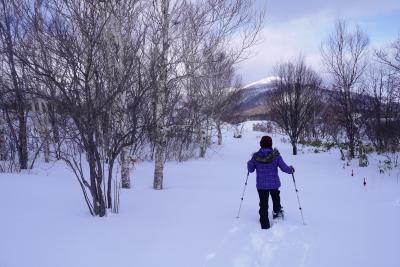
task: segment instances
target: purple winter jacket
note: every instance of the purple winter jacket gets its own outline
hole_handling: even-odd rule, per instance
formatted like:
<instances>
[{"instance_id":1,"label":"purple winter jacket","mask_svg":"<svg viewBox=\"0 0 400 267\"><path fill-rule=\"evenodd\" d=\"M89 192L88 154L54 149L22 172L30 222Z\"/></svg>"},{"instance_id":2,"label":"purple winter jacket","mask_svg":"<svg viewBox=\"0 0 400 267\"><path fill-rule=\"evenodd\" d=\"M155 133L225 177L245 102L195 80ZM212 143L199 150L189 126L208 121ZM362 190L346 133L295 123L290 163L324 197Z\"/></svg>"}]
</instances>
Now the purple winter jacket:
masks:
<instances>
[{"instance_id":1,"label":"purple winter jacket","mask_svg":"<svg viewBox=\"0 0 400 267\"><path fill-rule=\"evenodd\" d=\"M293 169L285 164L277 149L272 150L268 148L261 148L258 152L254 153L252 158L247 164L248 171L251 173L256 169L257 179L257 189L265 189L263 190L278 189L281 185L281 183L278 174L278 167L284 172L289 174L293 174Z\"/></svg>"}]
</instances>

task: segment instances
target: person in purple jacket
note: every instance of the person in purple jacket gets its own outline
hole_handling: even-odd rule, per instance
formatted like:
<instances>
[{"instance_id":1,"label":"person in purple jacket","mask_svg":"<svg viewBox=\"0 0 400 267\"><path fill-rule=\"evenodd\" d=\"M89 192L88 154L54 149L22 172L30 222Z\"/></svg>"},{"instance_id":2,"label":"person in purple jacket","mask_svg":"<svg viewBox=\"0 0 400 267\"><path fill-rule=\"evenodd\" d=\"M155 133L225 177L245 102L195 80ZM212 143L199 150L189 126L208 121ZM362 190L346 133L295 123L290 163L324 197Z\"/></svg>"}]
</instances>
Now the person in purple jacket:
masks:
<instances>
[{"instance_id":1,"label":"person in purple jacket","mask_svg":"<svg viewBox=\"0 0 400 267\"><path fill-rule=\"evenodd\" d=\"M260 143L261 147L259 151L253 154L252 159L247 164L248 171L251 173L256 170L257 181L256 185L260 200L259 204L260 208L259 210L261 229L270 229L270 224L268 216L268 207L269 195L271 195L273 206L273 218L283 217L283 211L280 202L280 193L279 189L281 184L278 174L278 167L284 172L290 174L294 173L294 168L286 164L276 148L272 149L272 138L269 136L262 136Z\"/></svg>"}]
</instances>

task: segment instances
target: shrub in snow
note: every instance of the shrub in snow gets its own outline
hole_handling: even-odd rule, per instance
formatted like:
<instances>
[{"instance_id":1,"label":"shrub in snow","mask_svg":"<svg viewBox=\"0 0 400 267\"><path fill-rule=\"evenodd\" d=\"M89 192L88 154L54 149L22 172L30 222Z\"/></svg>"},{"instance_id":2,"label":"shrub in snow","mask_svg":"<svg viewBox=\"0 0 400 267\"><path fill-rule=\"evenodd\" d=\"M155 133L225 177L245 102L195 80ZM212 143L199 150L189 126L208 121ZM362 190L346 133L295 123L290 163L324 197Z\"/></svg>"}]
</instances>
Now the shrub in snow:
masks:
<instances>
[{"instance_id":1,"label":"shrub in snow","mask_svg":"<svg viewBox=\"0 0 400 267\"><path fill-rule=\"evenodd\" d=\"M368 159L365 146L363 144L359 144L359 148L358 146L359 152L359 166L361 167L365 167L369 165Z\"/></svg>"},{"instance_id":2,"label":"shrub in snow","mask_svg":"<svg viewBox=\"0 0 400 267\"><path fill-rule=\"evenodd\" d=\"M273 123L268 121L269 122L265 122L255 123L253 125L253 131L258 131L268 133L274 133L274 127Z\"/></svg>"},{"instance_id":3,"label":"shrub in snow","mask_svg":"<svg viewBox=\"0 0 400 267\"><path fill-rule=\"evenodd\" d=\"M241 124L236 124L234 134L234 136L232 137L237 138L241 138L242 136L242 135L244 124L240 125Z\"/></svg>"},{"instance_id":4,"label":"shrub in snow","mask_svg":"<svg viewBox=\"0 0 400 267\"><path fill-rule=\"evenodd\" d=\"M395 168L399 167L399 163L400 155L399 153L387 153L383 156L387 157L382 161L383 160L379 160L378 168L380 173L384 173L390 171Z\"/></svg>"},{"instance_id":5,"label":"shrub in snow","mask_svg":"<svg viewBox=\"0 0 400 267\"><path fill-rule=\"evenodd\" d=\"M335 145L335 143L333 142L326 142L323 144L326 151L328 151L332 149Z\"/></svg>"},{"instance_id":6,"label":"shrub in snow","mask_svg":"<svg viewBox=\"0 0 400 267\"><path fill-rule=\"evenodd\" d=\"M389 160L382 160L384 161L379 160L378 169L379 167L379 172L381 173L385 173L386 171L390 171L392 168L391 161Z\"/></svg>"},{"instance_id":7,"label":"shrub in snow","mask_svg":"<svg viewBox=\"0 0 400 267\"><path fill-rule=\"evenodd\" d=\"M360 155L359 160L359 166L362 167L367 167L369 164L368 158L366 153L364 153Z\"/></svg>"}]
</instances>

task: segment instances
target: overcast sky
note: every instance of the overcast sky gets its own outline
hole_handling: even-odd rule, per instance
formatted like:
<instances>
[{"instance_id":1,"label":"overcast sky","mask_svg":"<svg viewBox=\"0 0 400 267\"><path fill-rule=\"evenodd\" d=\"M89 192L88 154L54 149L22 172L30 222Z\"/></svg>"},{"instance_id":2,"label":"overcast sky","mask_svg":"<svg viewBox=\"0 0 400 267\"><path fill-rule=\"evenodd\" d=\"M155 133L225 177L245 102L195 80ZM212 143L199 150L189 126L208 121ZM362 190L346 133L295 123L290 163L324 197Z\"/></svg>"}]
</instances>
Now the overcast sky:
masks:
<instances>
[{"instance_id":1,"label":"overcast sky","mask_svg":"<svg viewBox=\"0 0 400 267\"><path fill-rule=\"evenodd\" d=\"M372 47L380 47L389 43L400 36L400 0L274 0L258 0L258 5L266 7L266 17L259 45L253 48L253 57L238 66L238 71L242 76L244 85L261 79L271 75L272 69L276 63L294 58L301 53L305 58L307 63L311 65L318 71L324 71L320 58L320 50L321 42L325 40L333 29L336 18L346 19L350 26L359 25L369 35Z\"/></svg>"}]
</instances>

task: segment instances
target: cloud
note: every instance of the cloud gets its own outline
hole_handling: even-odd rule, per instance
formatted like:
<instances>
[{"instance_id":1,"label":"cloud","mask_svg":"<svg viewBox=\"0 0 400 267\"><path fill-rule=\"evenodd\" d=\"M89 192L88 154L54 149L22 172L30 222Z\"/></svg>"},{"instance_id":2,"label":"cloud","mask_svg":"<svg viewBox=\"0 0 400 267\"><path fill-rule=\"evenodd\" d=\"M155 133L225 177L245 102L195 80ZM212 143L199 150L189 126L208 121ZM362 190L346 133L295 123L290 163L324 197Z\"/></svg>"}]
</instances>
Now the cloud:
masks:
<instances>
[{"instance_id":1,"label":"cloud","mask_svg":"<svg viewBox=\"0 0 400 267\"><path fill-rule=\"evenodd\" d=\"M301 54L305 57L306 63L310 65L319 72L323 72L323 67L321 63L320 52L321 42L325 40L334 27L334 23L337 18L343 18L353 24L370 19L372 23L372 16L376 20L386 16L386 13L394 12L398 12L400 18L400 0L344 0L328 1L310 0L306 1L290 0L267 0L267 16L264 27L261 33L262 41L255 47L252 50L254 56L239 65L239 71L242 75L244 84L252 82L263 78L272 75L273 68L277 63L295 58ZM396 25L383 25L378 25L383 28L392 27L400 27ZM386 29L376 29L383 31ZM381 39L379 42L386 41ZM378 44L373 42L372 45Z\"/></svg>"},{"instance_id":2,"label":"cloud","mask_svg":"<svg viewBox=\"0 0 400 267\"><path fill-rule=\"evenodd\" d=\"M295 58L300 55L304 56L307 63L316 68L320 68L319 51L322 36L327 30L334 19L324 14L319 14L321 15L291 20L285 23L265 26L262 32L262 42L253 49L254 56L241 64L239 69L243 74L244 83L253 81L271 75L274 67L278 63L287 61Z\"/></svg>"},{"instance_id":3,"label":"cloud","mask_svg":"<svg viewBox=\"0 0 400 267\"><path fill-rule=\"evenodd\" d=\"M328 13L335 17L369 16L383 14L389 11L400 10L400 1L396 0L338 0L332 1L310 0L301 1L295 0L258 0L260 3L264 1L267 12L267 14L273 22L284 22L293 18L313 16L319 13Z\"/></svg>"}]
</instances>

